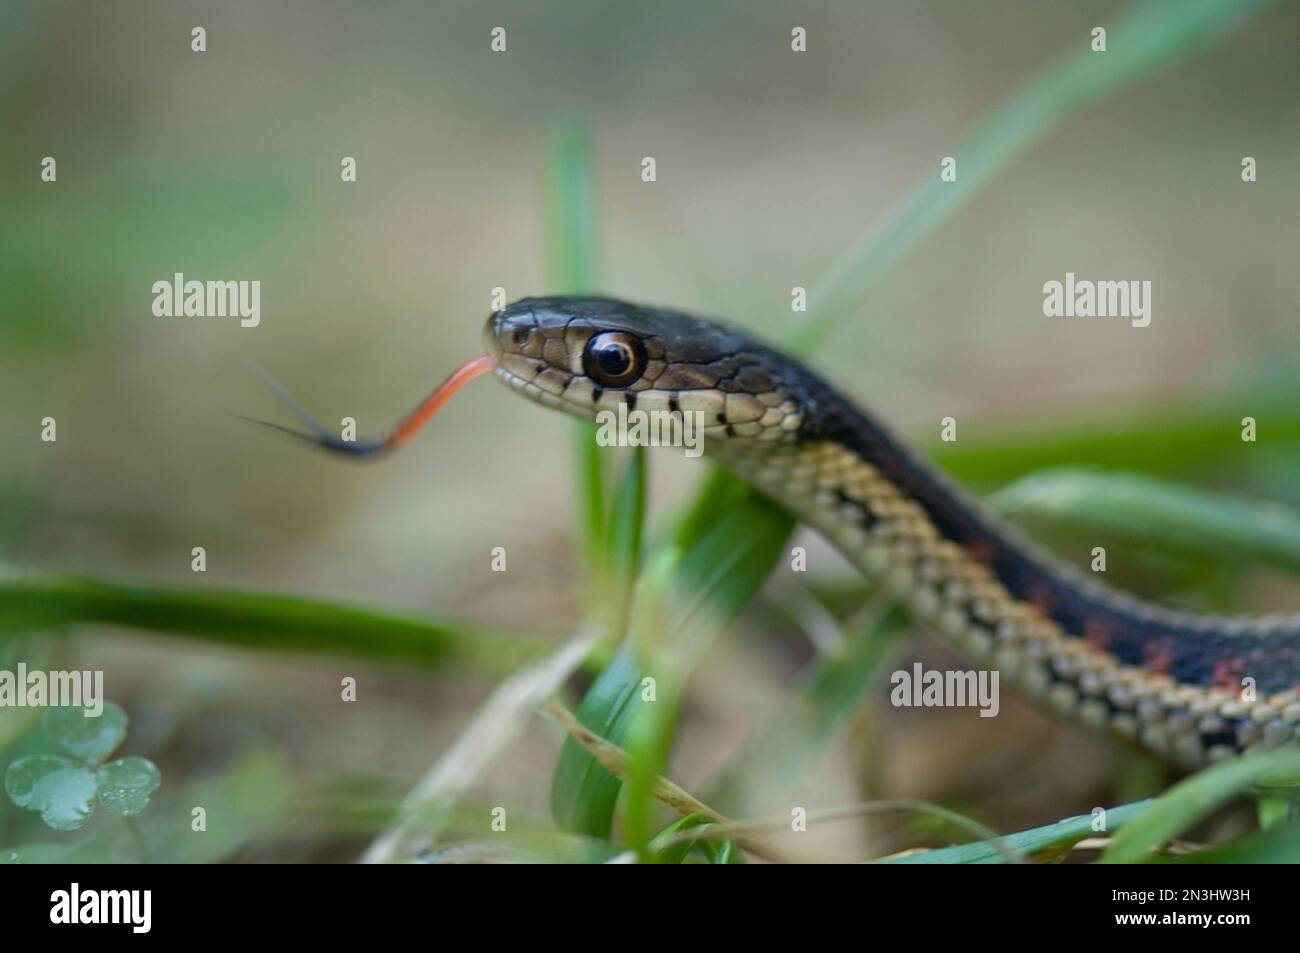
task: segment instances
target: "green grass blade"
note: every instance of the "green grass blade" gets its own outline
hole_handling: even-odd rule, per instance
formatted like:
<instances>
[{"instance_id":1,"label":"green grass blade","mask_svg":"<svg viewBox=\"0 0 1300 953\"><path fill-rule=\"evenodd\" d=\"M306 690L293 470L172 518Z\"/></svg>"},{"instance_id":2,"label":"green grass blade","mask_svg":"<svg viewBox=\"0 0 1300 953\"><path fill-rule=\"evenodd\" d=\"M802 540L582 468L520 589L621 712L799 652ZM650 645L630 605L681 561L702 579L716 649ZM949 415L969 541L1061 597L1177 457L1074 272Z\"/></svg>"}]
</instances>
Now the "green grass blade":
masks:
<instances>
[{"instance_id":1,"label":"green grass blade","mask_svg":"<svg viewBox=\"0 0 1300 953\"><path fill-rule=\"evenodd\" d=\"M633 720L629 726L627 747L628 763L622 827L623 839L647 862L653 861L653 853L650 845L657 819L663 810L653 796L655 781L667 769L680 715L685 675L674 661L662 654L649 656L643 662L643 670L655 677L657 685L654 703L641 703L633 709Z\"/></svg>"},{"instance_id":2,"label":"green grass blade","mask_svg":"<svg viewBox=\"0 0 1300 953\"><path fill-rule=\"evenodd\" d=\"M793 526L793 519L772 504L746 491L713 517L713 526L677 559L673 544L655 554L649 576L671 573L670 592L679 593L664 615L662 637L667 643L678 637L698 614L707 610L710 620L733 618L753 596L779 558ZM607 741L628 748L638 777L661 773L660 757L646 757L647 750L663 750L664 735L673 722L674 706L664 692L672 693L672 678L661 678L654 725L639 732L633 746L628 745L634 716L641 707L643 665L631 646L625 646L597 678L576 713L581 722ZM552 780L551 809L557 823L568 830L608 838L622 782L599 765L573 739L566 739ZM648 817L649 804L634 808L634 818Z\"/></svg>"},{"instance_id":3,"label":"green grass blade","mask_svg":"<svg viewBox=\"0 0 1300 953\"><path fill-rule=\"evenodd\" d=\"M702 481L694 499L679 516L671 536L671 544L681 551L688 550L697 544L733 503L747 495L756 494L743 480L721 467L714 466Z\"/></svg>"},{"instance_id":4,"label":"green grass blade","mask_svg":"<svg viewBox=\"0 0 1300 953\"><path fill-rule=\"evenodd\" d=\"M556 823L565 830L594 837L608 838L611 832L615 807L622 782L599 764L572 738L566 738L555 767L551 789L551 814ZM625 646L599 674L588 691L576 713L580 722L601 737L615 744L622 744L627 735L640 689L641 671L630 646Z\"/></svg>"},{"instance_id":5,"label":"green grass blade","mask_svg":"<svg viewBox=\"0 0 1300 953\"><path fill-rule=\"evenodd\" d=\"M652 833L662 809L652 794L658 777L666 773L680 713L686 679L694 663L690 648L681 644L679 631L670 621L672 601L681 590L682 552L671 546L657 551L643 578L637 601L638 613L630 642L645 678L639 704L635 704L627 730L627 772L624 785L623 838L643 862L653 862ZM697 550L687 550L687 558Z\"/></svg>"},{"instance_id":6,"label":"green grass blade","mask_svg":"<svg viewBox=\"0 0 1300 953\"><path fill-rule=\"evenodd\" d=\"M595 292L598 282L598 237L595 182L590 129L577 121L560 125L552 132L547 211L547 234L549 294L581 294ZM596 443L594 424L579 421L574 430L576 506L580 517L582 543L595 604L603 604L607 597L606 554L606 488L609 484L608 457Z\"/></svg>"},{"instance_id":7,"label":"green grass blade","mask_svg":"<svg viewBox=\"0 0 1300 953\"><path fill-rule=\"evenodd\" d=\"M695 842L685 841L669 843L674 836L684 831L696 828L708 827L714 822L706 815L697 813L682 817L661 831L649 845L650 862L661 864L683 864L692 850L699 850L711 864L728 864L745 863L743 853L729 840L703 839Z\"/></svg>"},{"instance_id":8,"label":"green grass blade","mask_svg":"<svg viewBox=\"0 0 1300 953\"><path fill-rule=\"evenodd\" d=\"M992 178L1071 117L1110 94L1225 37L1242 22L1276 0L1150 0L1134 4L1108 25L1108 51L1094 54L1084 33L1077 37L1076 52L1031 78L987 117L968 138L950 150L959 163L956 182L940 181L937 155L933 166L890 212L882 227L863 236L844 254L827 279L809 296L813 311L793 343L803 353L813 353L862 302L888 270L942 226Z\"/></svg>"},{"instance_id":9,"label":"green grass blade","mask_svg":"<svg viewBox=\"0 0 1300 953\"><path fill-rule=\"evenodd\" d=\"M1154 801L1115 836L1101 860L1107 863L1134 863L1148 859L1152 852L1171 839L1178 836L1234 798L1261 784L1278 785L1300 784L1300 749L1291 748L1243 757L1208 768L1182 781Z\"/></svg>"},{"instance_id":10,"label":"green grass blade","mask_svg":"<svg viewBox=\"0 0 1300 953\"><path fill-rule=\"evenodd\" d=\"M1092 468L1056 468L1029 475L998 492L990 502L1002 513L1022 519L1042 520L1186 553L1216 561L1256 561L1300 572L1300 513L1280 504L1237 498L1139 474L1104 471Z\"/></svg>"},{"instance_id":11,"label":"green grass blade","mask_svg":"<svg viewBox=\"0 0 1300 953\"><path fill-rule=\"evenodd\" d=\"M1294 822L1271 831L1254 832L1226 843L1179 857L1160 858L1158 862L1176 864L1300 864L1300 824Z\"/></svg>"},{"instance_id":12,"label":"green grass blade","mask_svg":"<svg viewBox=\"0 0 1300 953\"><path fill-rule=\"evenodd\" d=\"M571 294L588 294L598 290L599 256L598 220L591 131L585 123L575 120L559 125L552 131L547 212L549 261L548 270L554 293Z\"/></svg>"},{"instance_id":13,"label":"green grass blade","mask_svg":"<svg viewBox=\"0 0 1300 953\"><path fill-rule=\"evenodd\" d=\"M476 665L492 671L510 670L547 652L547 643L519 639L457 620L427 619L295 597L249 591L116 585L86 578L13 573L0 579L0 639L22 632L89 624L115 625L171 635L192 637L239 647L314 654L325 653L357 657L372 662L435 668L458 664Z\"/></svg>"},{"instance_id":14,"label":"green grass blade","mask_svg":"<svg viewBox=\"0 0 1300 953\"><path fill-rule=\"evenodd\" d=\"M1230 463L1245 468L1266 448L1240 441L1240 419L1248 413L1262 423L1270 452L1295 452L1300 449L1300 403L1293 398L1249 392L1189 406L1158 406L1139 413L1125 413L1073 423L1059 422L1046 427L980 432L977 439L930 445L929 452L945 469L968 484L984 488L996 487L1035 471L1064 465L1087 465L1144 472L1151 475L1186 478L1188 473Z\"/></svg>"},{"instance_id":15,"label":"green grass blade","mask_svg":"<svg viewBox=\"0 0 1300 953\"><path fill-rule=\"evenodd\" d=\"M1265 831L1296 821L1300 821L1300 798L1295 791L1288 791L1279 796L1263 794L1256 799L1257 818L1260 828Z\"/></svg>"},{"instance_id":16,"label":"green grass blade","mask_svg":"<svg viewBox=\"0 0 1300 953\"><path fill-rule=\"evenodd\" d=\"M632 452L615 493L609 524L606 555L609 565L609 633L613 643L627 634L633 594L640 562L645 519L646 499L647 459L645 447L635 447Z\"/></svg>"},{"instance_id":17,"label":"green grass blade","mask_svg":"<svg viewBox=\"0 0 1300 953\"><path fill-rule=\"evenodd\" d=\"M1062 820L1056 823L999 838L1003 851L992 841L982 841L888 859L879 862L894 864L997 864L1005 862L1007 852L1030 855L1049 849L1063 849L1079 841L1094 835L1092 815L1082 815ZM1112 808L1106 811L1107 830L1113 832L1130 823L1152 803L1145 801Z\"/></svg>"},{"instance_id":18,"label":"green grass blade","mask_svg":"<svg viewBox=\"0 0 1300 953\"><path fill-rule=\"evenodd\" d=\"M634 448L616 491L608 525L609 536L603 547L610 564L606 577L608 584L608 614L606 634L613 642L625 638L641 554L645 518L647 457L644 448ZM571 737L565 741L552 779L551 800L552 815L559 825L569 830L598 837L608 837L621 782L592 759ZM640 674L630 650L624 648L600 674L577 711L578 719L607 739L621 739L626 733L635 694L639 690Z\"/></svg>"},{"instance_id":19,"label":"green grass blade","mask_svg":"<svg viewBox=\"0 0 1300 953\"><path fill-rule=\"evenodd\" d=\"M756 494L749 493L735 498L718 516L713 526L684 552L674 576L672 591L676 593L669 618L669 633L677 634L689 624L696 614L706 608L713 620L726 621L738 614L756 593L776 564L795 525L795 519L775 504Z\"/></svg>"},{"instance_id":20,"label":"green grass blade","mask_svg":"<svg viewBox=\"0 0 1300 953\"><path fill-rule=\"evenodd\" d=\"M658 807L652 796L655 779L666 772L688 674L714 637L749 603L781 557L795 522L789 515L762 497L747 493L736 498L720 515L715 524L684 554L671 574L664 573L662 583L652 575L648 580L635 636L643 670L657 677L656 703L639 706L626 745L629 761L624 814L626 842L648 859Z\"/></svg>"},{"instance_id":21,"label":"green grass blade","mask_svg":"<svg viewBox=\"0 0 1300 953\"><path fill-rule=\"evenodd\" d=\"M606 487L609 479L607 456L597 442L595 425L579 420L573 427L573 449L575 457L576 485L575 501L580 523L580 537L591 594L589 609L606 604L608 592L608 579L605 548L608 530L606 524Z\"/></svg>"}]
</instances>

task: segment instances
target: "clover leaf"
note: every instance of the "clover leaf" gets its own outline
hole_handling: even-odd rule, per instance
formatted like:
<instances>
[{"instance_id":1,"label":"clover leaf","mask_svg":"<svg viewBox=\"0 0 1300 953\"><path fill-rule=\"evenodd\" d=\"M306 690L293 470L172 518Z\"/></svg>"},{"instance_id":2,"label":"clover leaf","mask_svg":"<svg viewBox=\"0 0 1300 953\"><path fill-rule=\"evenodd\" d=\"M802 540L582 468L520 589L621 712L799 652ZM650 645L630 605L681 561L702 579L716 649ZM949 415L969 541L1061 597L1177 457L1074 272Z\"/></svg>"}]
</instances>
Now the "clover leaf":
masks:
<instances>
[{"instance_id":1,"label":"clover leaf","mask_svg":"<svg viewBox=\"0 0 1300 953\"><path fill-rule=\"evenodd\" d=\"M96 771L95 778L100 802L107 811L125 817L137 815L147 807L150 796L162 784L158 767L145 758L133 756L117 760L101 767Z\"/></svg>"},{"instance_id":2,"label":"clover leaf","mask_svg":"<svg viewBox=\"0 0 1300 953\"><path fill-rule=\"evenodd\" d=\"M87 716L82 709L71 707L52 708L42 718L42 728L45 734L69 755L89 764L100 764L125 740L129 719L121 707L108 701L98 717Z\"/></svg>"},{"instance_id":3,"label":"clover leaf","mask_svg":"<svg viewBox=\"0 0 1300 953\"><path fill-rule=\"evenodd\" d=\"M88 769L62 757L41 755L20 759L10 765L5 777L5 788L10 798L17 806L39 812L46 825L56 830L69 831L81 828L88 822L93 811L96 788L95 778Z\"/></svg>"},{"instance_id":4,"label":"clover leaf","mask_svg":"<svg viewBox=\"0 0 1300 953\"><path fill-rule=\"evenodd\" d=\"M37 755L16 760L9 765L4 778L5 791L17 806L40 813L44 823L55 830L70 831L83 827L93 814L96 795L106 811L124 817L132 817L142 812L161 783L160 771L150 760L135 755L104 764L104 760L125 741L129 719L119 705L106 703L100 716L88 717L81 708L56 708L46 712L42 719L42 732L68 755Z\"/></svg>"}]
</instances>

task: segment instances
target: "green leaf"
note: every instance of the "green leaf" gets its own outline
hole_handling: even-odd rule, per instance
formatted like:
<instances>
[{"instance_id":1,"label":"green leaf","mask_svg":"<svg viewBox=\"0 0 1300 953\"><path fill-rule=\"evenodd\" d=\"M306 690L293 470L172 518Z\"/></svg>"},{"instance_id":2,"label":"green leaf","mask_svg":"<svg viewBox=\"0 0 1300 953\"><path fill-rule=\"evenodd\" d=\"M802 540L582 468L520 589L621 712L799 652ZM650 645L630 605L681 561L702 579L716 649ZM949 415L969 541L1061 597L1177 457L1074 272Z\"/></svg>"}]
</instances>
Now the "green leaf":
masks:
<instances>
[{"instance_id":1,"label":"green leaf","mask_svg":"<svg viewBox=\"0 0 1300 953\"><path fill-rule=\"evenodd\" d=\"M595 837L608 838L611 832L614 809L622 782L599 764L572 738L567 738L562 747L553 776L551 792L551 809L554 820L561 828ZM622 745L639 699L641 673L630 646L625 645L596 678L576 713L579 721L598 735L614 744Z\"/></svg>"},{"instance_id":2,"label":"green leaf","mask_svg":"<svg viewBox=\"0 0 1300 953\"><path fill-rule=\"evenodd\" d=\"M1246 863L1294 865L1300 863L1300 823L1293 823L1266 831L1252 833L1228 842L1182 856L1158 858L1157 863L1182 864L1242 864Z\"/></svg>"},{"instance_id":3,"label":"green leaf","mask_svg":"<svg viewBox=\"0 0 1300 953\"><path fill-rule=\"evenodd\" d=\"M1241 448L1239 424L1244 406L1260 420L1267 420L1269 446L1279 450L1300 448L1300 413L1292 394L1280 398L1266 389L1255 389L1191 403L1163 404L1046 425L998 430L983 428L978 441L936 442L926 446L930 456L966 484L986 488L999 487L1026 474L1067 464L1084 464L1184 479L1190 472L1221 466L1231 447ZM1242 464L1261 459L1253 444Z\"/></svg>"},{"instance_id":4,"label":"green leaf","mask_svg":"<svg viewBox=\"0 0 1300 953\"><path fill-rule=\"evenodd\" d=\"M756 493L750 492L735 499L723 509L711 527L683 554L671 584L673 596L666 637L670 639L693 621L698 612L706 612L711 622L728 622L747 605L773 570L795 525L795 519L775 504Z\"/></svg>"},{"instance_id":5,"label":"green leaf","mask_svg":"<svg viewBox=\"0 0 1300 953\"><path fill-rule=\"evenodd\" d=\"M1093 468L1061 467L1033 473L1003 489L992 498L993 505L1004 514L1048 520L1091 531L1100 531L1139 542L1192 553L1218 562L1253 560L1300 572L1300 514L1285 506L1199 490L1166 480L1135 473L1105 471Z\"/></svg>"},{"instance_id":6,"label":"green leaf","mask_svg":"<svg viewBox=\"0 0 1300 953\"><path fill-rule=\"evenodd\" d=\"M609 633L613 642L627 635L629 617L640 558L646 505L646 480L647 464L645 447L635 447L615 492L609 525L609 538L606 545L606 558L610 571Z\"/></svg>"},{"instance_id":7,"label":"green leaf","mask_svg":"<svg viewBox=\"0 0 1300 953\"><path fill-rule=\"evenodd\" d=\"M161 781L159 769L149 759L133 756L114 761L99 768L96 772L95 777L100 802L109 813L125 817L130 817L141 813L149 803L150 796L159 788Z\"/></svg>"},{"instance_id":8,"label":"green leaf","mask_svg":"<svg viewBox=\"0 0 1300 953\"><path fill-rule=\"evenodd\" d=\"M1300 750L1292 748L1247 756L1210 767L1182 781L1153 802L1115 837L1101 859L1105 863L1132 863L1145 860L1164 843L1184 832L1235 797L1260 784L1275 786L1300 782Z\"/></svg>"},{"instance_id":9,"label":"green leaf","mask_svg":"<svg viewBox=\"0 0 1300 953\"><path fill-rule=\"evenodd\" d=\"M82 708L63 707L50 709L42 718L42 728L46 735L68 754L91 765L99 764L125 741L129 720L122 707L107 701L99 717L88 717Z\"/></svg>"},{"instance_id":10,"label":"green leaf","mask_svg":"<svg viewBox=\"0 0 1300 953\"><path fill-rule=\"evenodd\" d=\"M1257 817L1261 829L1268 830L1294 820L1300 819L1300 801L1294 796L1262 796L1257 799Z\"/></svg>"},{"instance_id":11,"label":"green leaf","mask_svg":"<svg viewBox=\"0 0 1300 953\"><path fill-rule=\"evenodd\" d=\"M590 588L589 609L598 609L607 603L608 575L605 547L607 540L605 502L608 479L608 456L596 440L596 425L579 420L574 426L573 433L577 477L575 481L576 500L581 520L581 538Z\"/></svg>"},{"instance_id":12,"label":"green leaf","mask_svg":"<svg viewBox=\"0 0 1300 953\"><path fill-rule=\"evenodd\" d=\"M24 808L31 806L35 788L40 780L56 770L79 767L66 758L54 755L37 755L16 760L8 766L5 776L5 789L11 800L18 806Z\"/></svg>"},{"instance_id":13,"label":"green leaf","mask_svg":"<svg viewBox=\"0 0 1300 953\"><path fill-rule=\"evenodd\" d=\"M700 539L672 567L667 560L654 559L645 586L646 603L639 602L635 644L642 655L642 668L657 676L657 703L638 709L626 745L629 758L623 832L629 845L644 853L652 837L658 807L651 794L657 777L666 772L681 703L690 669L716 635L751 601L782 555L794 523L793 518L760 495L748 493L733 500Z\"/></svg>"},{"instance_id":14,"label":"green leaf","mask_svg":"<svg viewBox=\"0 0 1300 953\"><path fill-rule=\"evenodd\" d=\"M654 835L654 828L663 809L652 793L660 775L666 773L675 736L684 688L685 676L673 659L648 652L641 662L645 671L654 675L657 687L654 703L637 706L627 732L626 750L628 761L624 790L622 825L623 838L639 855L644 863L651 860L650 843Z\"/></svg>"},{"instance_id":15,"label":"green leaf","mask_svg":"<svg viewBox=\"0 0 1300 953\"><path fill-rule=\"evenodd\" d=\"M681 818L662 830L650 844L648 852L653 863L666 864L682 864L698 842L684 841L669 844L665 843L676 834L695 827L707 826L712 821L707 815L696 813Z\"/></svg>"},{"instance_id":16,"label":"green leaf","mask_svg":"<svg viewBox=\"0 0 1300 953\"><path fill-rule=\"evenodd\" d=\"M120 625L171 635L190 636L246 648L312 653L331 652L370 660L435 668L455 664L470 664L496 671L510 671L547 653L549 645L541 640L523 640L462 621L421 619L298 597L234 590L122 586L86 579L25 573L0 575L0 638L22 631L44 630L85 623Z\"/></svg>"},{"instance_id":17,"label":"green leaf","mask_svg":"<svg viewBox=\"0 0 1300 953\"><path fill-rule=\"evenodd\" d=\"M995 842L987 840L883 860L878 863L903 864L998 864L1006 861L1005 852L1025 854L1034 854L1050 848L1062 848L1094 835L1092 815L1082 815L1062 820L1056 823L1006 836ZM1144 801L1108 809L1106 813L1107 830L1111 832L1118 830L1139 815L1152 802Z\"/></svg>"},{"instance_id":18,"label":"green leaf","mask_svg":"<svg viewBox=\"0 0 1300 953\"><path fill-rule=\"evenodd\" d=\"M591 130L583 120L575 119L556 126L551 135L547 222L548 275L555 294L590 294L598 289L599 247L597 203Z\"/></svg>"},{"instance_id":19,"label":"green leaf","mask_svg":"<svg viewBox=\"0 0 1300 953\"><path fill-rule=\"evenodd\" d=\"M693 850L699 851L711 864L744 864L745 860L742 852L730 840L706 839L668 843L676 834L696 828L707 828L714 823L707 815L696 813L681 818L661 831L650 843L648 851L650 861L659 864L682 864Z\"/></svg>"},{"instance_id":20,"label":"green leaf","mask_svg":"<svg viewBox=\"0 0 1300 953\"><path fill-rule=\"evenodd\" d=\"M92 815L96 790L94 777L90 770L59 756L40 755L17 760L9 765L5 778L6 793L17 806L40 813L44 823L55 830L68 831L79 829L87 823Z\"/></svg>"},{"instance_id":21,"label":"green leaf","mask_svg":"<svg viewBox=\"0 0 1300 953\"><path fill-rule=\"evenodd\" d=\"M598 284L598 252L599 246L592 139L589 127L580 119L558 124L551 134L546 216L549 283L555 294L581 294L594 292ZM595 440L596 427L584 421L574 427L575 481L576 502L581 524L581 538L595 605L603 605L607 598L606 527L606 493L609 458Z\"/></svg>"},{"instance_id":22,"label":"green leaf","mask_svg":"<svg viewBox=\"0 0 1300 953\"><path fill-rule=\"evenodd\" d=\"M739 477L721 467L714 466L703 481L694 499L679 517L671 539L678 550L687 551L698 543L729 507L742 498L753 495L755 491Z\"/></svg>"},{"instance_id":23,"label":"green leaf","mask_svg":"<svg viewBox=\"0 0 1300 953\"><path fill-rule=\"evenodd\" d=\"M672 559L672 599L662 635L671 640L703 609L711 622L729 619L739 612L759 588L780 555L793 527L793 519L773 504L746 490L710 519L711 526L679 560ZM597 837L608 837L622 782L599 765L572 739L566 739L556 766L551 789L551 813L560 827ZM615 745L626 746L633 717L643 707L640 698L643 671L631 647L625 645L596 679L576 713L581 723ZM671 544L649 561L662 567L673 554ZM655 710L671 721L667 704Z\"/></svg>"},{"instance_id":24,"label":"green leaf","mask_svg":"<svg viewBox=\"0 0 1300 953\"><path fill-rule=\"evenodd\" d=\"M746 864L747 862L742 851L732 840L715 840L709 839L701 842L704 851L711 864L726 865Z\"/></svg>"}]
</instances>

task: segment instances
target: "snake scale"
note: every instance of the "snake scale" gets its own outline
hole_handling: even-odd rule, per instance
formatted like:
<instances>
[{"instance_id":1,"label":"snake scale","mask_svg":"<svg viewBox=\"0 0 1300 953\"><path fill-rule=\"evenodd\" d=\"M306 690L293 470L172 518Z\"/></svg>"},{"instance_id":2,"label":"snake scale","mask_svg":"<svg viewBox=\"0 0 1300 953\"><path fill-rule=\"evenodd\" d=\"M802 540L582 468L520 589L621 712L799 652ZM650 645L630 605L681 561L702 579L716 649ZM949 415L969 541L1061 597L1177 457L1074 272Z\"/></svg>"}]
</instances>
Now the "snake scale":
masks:
<instances>
[{"instance_id":1,"label":"snake scale","mask_svg":"<svg viewBox=\"0 0 1300 953\"><path fill-rule=\"evenodd\" d=\"M519 300L490 316L484 333L499 379L539 403L586 418L617 408L703 414L705 452L825 536L863 573L909 606L915 615L980 664L991 666L1043 705L1098 730L1111 732L1184 769L1300 740L1300 616L1221 617L1174 610L1116 591L1046 554L991 514L803 363L722 324L685 314L600 298L551 297Z\"/></svg>"}]
</instances>

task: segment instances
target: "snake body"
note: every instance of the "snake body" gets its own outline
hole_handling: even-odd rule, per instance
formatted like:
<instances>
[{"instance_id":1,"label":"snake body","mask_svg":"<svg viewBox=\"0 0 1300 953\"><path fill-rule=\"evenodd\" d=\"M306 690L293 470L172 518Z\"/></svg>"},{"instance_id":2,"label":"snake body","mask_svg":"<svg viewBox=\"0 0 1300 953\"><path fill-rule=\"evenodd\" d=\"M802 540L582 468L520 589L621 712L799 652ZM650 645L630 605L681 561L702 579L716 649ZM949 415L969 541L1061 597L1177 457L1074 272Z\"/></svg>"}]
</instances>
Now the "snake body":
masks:
<instances>
[{"instance_id":1,"label":"snake body","mask_svg":"<svg viewBox=\"0 0 1300 953\"><path fill-rule=\"evenodd\" d=\"M1300 741L1300 616L1223 617L1174 610L1121 593L1048 555L987 511L805 364L726 326L690 315L601 298L537 298L518 301L489 317L485 334L500 380L534 400L588 419L624 404L630 409L703 414L705 451L828 538L863 574L909 605L914 615L965 652L1056 712L1139 745L1163 760L1189 768L1251 751Z\"/></svg>"}]
</instances>

